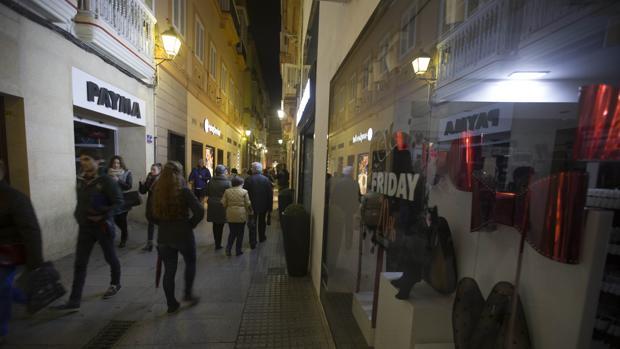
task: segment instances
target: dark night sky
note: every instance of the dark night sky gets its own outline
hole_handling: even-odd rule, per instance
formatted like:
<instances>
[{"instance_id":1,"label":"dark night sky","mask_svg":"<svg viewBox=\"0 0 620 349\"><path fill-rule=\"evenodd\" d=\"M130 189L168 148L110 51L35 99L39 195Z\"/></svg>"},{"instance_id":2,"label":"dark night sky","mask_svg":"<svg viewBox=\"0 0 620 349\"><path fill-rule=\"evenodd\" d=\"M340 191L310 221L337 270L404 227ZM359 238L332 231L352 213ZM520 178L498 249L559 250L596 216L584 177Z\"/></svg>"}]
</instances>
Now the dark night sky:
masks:
<instances>
[{"instance_id":1,"label":"dark night sky","mask_svg":"<svg viewBox=\"0 0 620 349\"><path fill-rule=\"evenodd\" d=\"M281 96L281 81L279 63L279 34L281 26L280 13L280 0L247 0L248 12L250 24L249 30L254 37L265 82L269 91L270 99L274 113L277 108L279 108Z\"/></svg>"}]
</instances>

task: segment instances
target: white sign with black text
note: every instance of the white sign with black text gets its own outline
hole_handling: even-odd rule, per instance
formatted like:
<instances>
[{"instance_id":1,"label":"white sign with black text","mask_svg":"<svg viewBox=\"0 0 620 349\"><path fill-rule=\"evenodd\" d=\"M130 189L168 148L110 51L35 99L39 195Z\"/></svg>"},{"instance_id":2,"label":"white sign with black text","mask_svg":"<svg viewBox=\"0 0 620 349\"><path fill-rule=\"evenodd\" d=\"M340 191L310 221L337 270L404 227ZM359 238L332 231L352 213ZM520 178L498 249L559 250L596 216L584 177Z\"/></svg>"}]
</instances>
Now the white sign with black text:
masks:
<instances>
[{"instance_id":1,"label":"white sign with black text","mask_svg":"<svg viewBox=\"0 0 620 349\"><path fill-rule=\"evenodd\" d=\"M138 125L145 126L145 121L146 105L145 101L134 96L121 89L94 77L72 66L72 79L73 105L103 114Z\"/></svg>"},{"instance_id":2,"label":"white sign with black text","mask_svg":"<svg viewBox=\"0 0 620 349\"><path fill-rule=\"evenodd\" d=\"M439 120L438 138L439 142L457 139L461 137L465 134L469 136L475 136L483 134L491 134L510 131L512 127L513 109L513 104L509 103L502 103L500 104L494 104L473 110L456 114Z\"/></svg>"}]
</instances>

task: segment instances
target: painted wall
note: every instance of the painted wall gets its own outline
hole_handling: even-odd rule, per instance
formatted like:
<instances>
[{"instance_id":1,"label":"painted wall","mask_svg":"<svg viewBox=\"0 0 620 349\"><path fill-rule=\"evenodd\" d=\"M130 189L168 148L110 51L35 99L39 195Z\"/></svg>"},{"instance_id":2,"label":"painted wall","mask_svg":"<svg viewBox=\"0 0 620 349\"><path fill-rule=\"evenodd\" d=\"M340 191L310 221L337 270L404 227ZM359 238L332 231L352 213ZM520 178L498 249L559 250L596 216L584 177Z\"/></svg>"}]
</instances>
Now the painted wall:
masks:
<instances>
[{"instance_id":1,"label":"painted wall","mask_svg":"<svg viewBox=\"0 0 620 349\"><path fill-rule=\"evenodd\" d=\"M319 31L318 54L316 92L315 134L314 147L312 195L311 224L311 274L316 291L320 293L320 280L323 233L325 190L325 179L327 156L327 143L330 89L330 82L344 58L357 38L378 4L380 0L353 0L347 3L320 2L319 9ZM308 8L307 3L312 1L306 1L303 8ZM304 12L304 23L307 23L306 14Z\"/></svg>"},{"instance_id":2,"label":"painted wall","mask_svg":"<svg viewBox=\"0 0 620 349\"><path fill-rule=\"evenodd\" d=\"M74 110L72 98L72 80L71 68L75 67L130 93L146 101L148 109L144 111L147 126L130 137L137 137L131 154L141 154L132 157L131 169L135 172L145 172L147 167L146 154L153 153L152 146L146 144L145 134L153 131L152 90L108 64L94 54L88 53L58 34L28 20L2 5L0 5L0 77L0 93L12 95L23 99L23 124L25 128L22 138L10 143L9 148L15 147L27 155L27 173L23 166L15 165L22 174L26 174L32 200L42 228L45 259L53 259L74 251L77 228L73 215L75 204L75 156L73 122ZM122 143L118 147L124 149Z\"/></svg>"}]
</instances>

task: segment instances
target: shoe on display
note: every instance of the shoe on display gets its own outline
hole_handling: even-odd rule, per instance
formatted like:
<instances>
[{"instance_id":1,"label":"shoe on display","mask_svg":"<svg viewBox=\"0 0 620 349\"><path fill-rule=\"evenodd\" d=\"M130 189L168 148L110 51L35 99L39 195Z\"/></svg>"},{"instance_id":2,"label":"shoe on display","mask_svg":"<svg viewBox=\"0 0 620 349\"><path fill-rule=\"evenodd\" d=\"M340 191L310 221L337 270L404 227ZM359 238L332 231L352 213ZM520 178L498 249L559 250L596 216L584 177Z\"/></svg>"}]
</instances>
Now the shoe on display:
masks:
<instances>
[{"instance_id":1,"label":"shoe on display","mask_svg":"<svg viewBox=\"0 0 620 349\"><path fill-rule=\"evenodd\" d=\"M103 299L108 299L112 297L117 294L121 287L120 285L110 285L106 291L103 296Z\"/></svg>"},{"instance_id":2,"label":"shoe on display","mask_svg":"<svg viewBox=\"0 0 620 349\"><path fill-rule=\"evenodd\" d=\"M469 348L469 342L484 307L485 300L476 281L471 278L462 278L457 286L452 315L452 324L455 347L460 348Z\"/></svg>"}]
</instances>

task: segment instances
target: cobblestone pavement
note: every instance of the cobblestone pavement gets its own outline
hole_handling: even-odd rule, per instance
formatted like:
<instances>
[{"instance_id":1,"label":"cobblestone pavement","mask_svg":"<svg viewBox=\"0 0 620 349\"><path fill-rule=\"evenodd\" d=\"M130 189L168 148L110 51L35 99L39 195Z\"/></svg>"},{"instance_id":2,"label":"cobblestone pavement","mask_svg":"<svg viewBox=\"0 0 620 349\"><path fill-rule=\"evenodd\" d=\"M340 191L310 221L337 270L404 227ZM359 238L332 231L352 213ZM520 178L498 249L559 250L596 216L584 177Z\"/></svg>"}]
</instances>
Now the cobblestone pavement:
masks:
<instances>
[{"instance_id":1,"label":"cobblestone pavement","mask_svg":"<svg viewBox=\"0 0 620 349\"><path fill-rule=\"evenodd\" d=\"M156 252L141 252L147 226L133 221L130 225L130 239L127 248L118 251L122 266L122 288L116 296L108 300L100 299L109 282L109 269L98 246L94 248L89 266L82 307L78 312L61 312L46 308L33 316L27 316L20 306L15 306L6 348L252 348L334 348L333 342L320 305L309 278L291 278L287 277L278 221L274 220L267 233L268 240L253 251L249 249L246 229L244 256L227 258L223 251L213 251L211 225L203 222L196 230L198 245L198 259L195 292L202 300L193 308L182 308L178 314L167 315L163 289L154 287ZM54 262L62 275L64 284L69 288L72 278L72 265L74 257L71 255ZM182 291L183 263L181 257L177 273L177 294L179 299ZM64 303L64 298L53 304Z\"/></svg>"}]
</instances>

